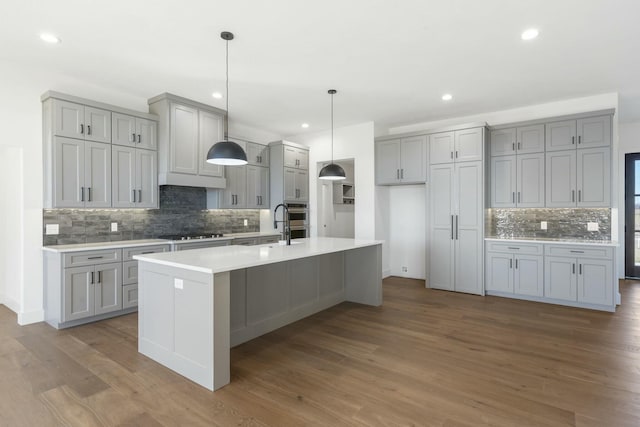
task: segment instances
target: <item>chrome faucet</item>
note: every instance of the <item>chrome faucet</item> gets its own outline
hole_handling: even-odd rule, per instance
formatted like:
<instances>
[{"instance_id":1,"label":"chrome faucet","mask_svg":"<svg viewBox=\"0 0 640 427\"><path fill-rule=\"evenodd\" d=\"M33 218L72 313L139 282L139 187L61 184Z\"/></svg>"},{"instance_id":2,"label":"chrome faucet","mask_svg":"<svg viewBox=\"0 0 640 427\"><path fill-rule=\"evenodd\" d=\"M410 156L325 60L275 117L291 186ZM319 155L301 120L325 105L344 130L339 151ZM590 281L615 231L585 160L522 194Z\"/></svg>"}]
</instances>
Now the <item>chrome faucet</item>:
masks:
<instances>
[{"instance_id":1,"label":"chrome faucet","mask_svg":"<svg viewBox=\"0 0 640 427\"><path fill-rule=\"evenodd\" d=\"M287 245L291 245L291 232L289 218L289 214L288 207L283 203L276 205L274 212L274 228L277 229L279 222L283 223L283 237L287 240ZM279 207L283 207L283 220L279 221L277 219L277 212Z\"/></svg>"}]
</instances>

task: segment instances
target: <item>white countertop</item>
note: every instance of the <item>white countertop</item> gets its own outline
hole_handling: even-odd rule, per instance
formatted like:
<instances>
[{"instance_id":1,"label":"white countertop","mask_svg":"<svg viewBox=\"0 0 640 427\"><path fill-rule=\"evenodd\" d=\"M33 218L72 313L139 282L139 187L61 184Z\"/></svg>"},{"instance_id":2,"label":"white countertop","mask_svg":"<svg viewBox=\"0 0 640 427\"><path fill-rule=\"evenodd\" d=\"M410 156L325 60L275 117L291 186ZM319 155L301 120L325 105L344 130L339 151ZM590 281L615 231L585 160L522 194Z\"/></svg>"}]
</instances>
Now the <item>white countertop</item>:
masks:
<instances>
[{"instance_id":1,"label":"white countertop","mask_svg":"<svg viewBox=\"0 0 640 427\"><path fill-rule=\"evenodd\" d=\"M516 243L535 243L556 244L579 245L603 246L618 247L620 242L608 240L594 240L572 239L551 238L517 237L487 237L485 241L511 242Z\"/></svg>"},{"instance_id":2,"label":"white countertop","mask_svg":"<svg viewBox=\"0 0 640 427\"><path fill-rule=\"evenodd\" d=\"M212 274L308 257L376 245L384 243L383 241L339 238L309 238L307 239L295 239L290 246L275 244L267 244L252 246L228 246L208 248L184 251L133 256L136 260Z\"/></svg>"},{"instance_id":3,"label":"white countertop","mask_svg":"<svg viewBox=\"0 0 640 427\"><path fill-rule=\"evenodd\" d=\"M101 242L93 243L71 244L63 245L45 246L41 249L45 251L54 252L73 252L89 250L111 249L159 245L164 244L169 245L171 241L162 239L144 239L142 240L127 240L123 241Z\"/></svg>"}]
</instances>

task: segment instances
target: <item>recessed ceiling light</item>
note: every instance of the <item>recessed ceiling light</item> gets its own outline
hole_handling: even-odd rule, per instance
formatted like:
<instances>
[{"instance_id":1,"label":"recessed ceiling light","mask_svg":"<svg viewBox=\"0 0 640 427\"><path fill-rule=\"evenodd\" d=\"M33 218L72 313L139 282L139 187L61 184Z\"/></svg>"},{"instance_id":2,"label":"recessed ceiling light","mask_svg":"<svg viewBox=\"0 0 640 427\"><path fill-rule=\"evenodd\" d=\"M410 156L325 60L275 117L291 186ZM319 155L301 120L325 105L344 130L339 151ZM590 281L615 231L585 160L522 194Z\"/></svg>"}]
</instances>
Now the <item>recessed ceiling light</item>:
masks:
<instances>
[{"instance_id":1,"label":"recessed ceiling light","mask_svg":"<svg viewBox=\"0 0 640 427\"><path fill-rule=\"evenodd\" d=\"M222 99L223 97L223 95L219 92L214 92L213 94L212 92L212 97L216 99Z\"/></svg>"},{"instance_id":2,"label":"recessed ceiling light","mask_svg":"<svg viewBox=\"0 0 640 427\"><path fill-rule=\"evenodd\" d=\"M58 37L52 34L48 33L42 33L40 36L41 40L42 40L48 43L55 44L61 43L61 39Z\"/></svg>"},{"instance_id":3,"label":"recessed ceiling light","mask_svg":"<svg viewBox=\"0 0 640 427\"><path fill-rule=\"evenodd\" d=\"M445 94L442 96L442 100L447 101L453 100L451 99L453 98L451 94Z\"/></svg>"},{"instance_id":4,"label":"recessed ceiling light","mask_svg":"<svg viewBox=\"0 0 640 427\"><path fill-rule=\"evenodd\" d=\"M302 122L301 127L307 129L305 128L309 128L309 124L307 123L303 123Z\"/></svg>"},{"instance_id":5,"label":"recessed ceiling light","mask_svg":"<svg viewBox=\"0 0 640 427\"><path fill-rule=\"evenodd\" d=\"M536 38L539 34L539 30L534 28L531 28L524 31L521 36L522 40L531 40Z\"/></svg>"}]
</instances>

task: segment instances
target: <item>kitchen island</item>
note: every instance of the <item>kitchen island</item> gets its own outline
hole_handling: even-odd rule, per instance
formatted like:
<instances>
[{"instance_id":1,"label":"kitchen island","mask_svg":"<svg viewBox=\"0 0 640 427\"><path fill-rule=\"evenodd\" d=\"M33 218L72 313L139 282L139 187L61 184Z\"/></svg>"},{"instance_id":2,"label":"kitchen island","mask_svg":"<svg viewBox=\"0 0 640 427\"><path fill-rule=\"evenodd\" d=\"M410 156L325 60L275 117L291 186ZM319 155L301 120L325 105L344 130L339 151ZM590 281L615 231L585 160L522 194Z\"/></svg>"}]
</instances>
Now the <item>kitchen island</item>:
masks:
<instances>
[{"instance_id":1,"label":"kitchen island","mask_svg":"<svg viewBox=\"0 0 640 427\"><path fill-rule=\"evenodd\" d=\"M296 239L291 246L272 244L253 246L227 246L168 253L135 256L139 263L139 351L149 357L210 390L219 389L230 382L230 348L273 330L345 301L377 306L382 305L382 286L381 241L335 238Z\"/></svg>"}]
</instances>

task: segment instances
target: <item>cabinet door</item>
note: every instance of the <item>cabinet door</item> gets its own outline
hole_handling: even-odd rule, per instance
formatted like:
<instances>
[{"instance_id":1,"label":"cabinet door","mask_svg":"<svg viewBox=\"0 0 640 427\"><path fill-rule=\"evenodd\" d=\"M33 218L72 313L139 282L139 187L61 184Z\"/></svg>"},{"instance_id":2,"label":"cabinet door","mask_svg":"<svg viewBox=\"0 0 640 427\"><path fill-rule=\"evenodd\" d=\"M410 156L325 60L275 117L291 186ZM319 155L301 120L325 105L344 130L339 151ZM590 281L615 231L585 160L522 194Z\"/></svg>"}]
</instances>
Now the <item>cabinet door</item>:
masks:
<instances>
[{"instance_id":1,"label":"cabinet door","mask_svg":"<svg viewBox=\"0 0 640 427\"><path fill-rule=\"evenodd\" d=\"M533 208L545 207L545 153L538 153L536 154L517 155L517 175L516 202L518 207Z\"/></svg>"},{"instance_id":2,"label":"cabinet door","mask_svg":"<svg viewBox=\"0 0 640 427\"><path fill-rule=\"evenodd\" d=\"M222 140L224 128L223 117L206 111L199 111L199 174L209 176L222 177L224 174L224 167L221 165L211 164L206 161L209 149L217 142Z\"/></svg>"},{"instance_id":3,"label":"cabinet door","mask_svg":"<svg viewBox=\"0 0 640 427\"><path fill-rule=\"evenodd\" d=\"M84 141L60 137L56 137L54 143L54 181L53 185L54 201L54 207L59 208L80 208L84 207L84 199L83 194L85 191L84 174L85 166Z\"/></svg>"},{"instance_id":4,"label":"cabinet door","mask_svg":"<svg viewBox=\"0 0 640 427\"><path fill-rule=\"evenodd\" d=\"M170 115L171 113L170 148L170 168L172 172L194 175L198 174L198 110L190 107L178 104L171 104Z\"/></svg>"},{"instance_id":5,"label":"cabinet door","mask_svg":"<svg viewBox=\"0 0 640 427\"><path fill-rule=\"evenodd\" d=\"M122 309L122 278L121 263L113 263L111 264L97 265L95 268L95 315L116 311Z\"/></svg>"},{"instance_id":6,"label":"cabinet door","mask_svg":"<svg viewBox=\"0 0 640 427\"><path fill-rule=\"evenodd\" d=\"M435 164L452 163L454 155L454 132L446 132L444 133L440 133L429 135L429 154L430 164Z\"/></svg>"},{"instance_id":7,"label":"cabinet door","mask_svg":"<svg viewBox=\"0 0 640 427\"><path fill-rule=\"evenodd\" d=\"M504 156L491 157L491 180L490 184L491 194L491 206L495 208L508 208L516 206L516 155Z\"/></svg>"},{"instance_id":8,"label":"cabinet door","mask_svg":"<svg viewBox=\"0 0 640 427\"><path fill-rule=\"evenodd\" d=\"M158 208L157 161L157 152L155 151L140 149L136 149L136 166L135 171L136 181L135 179L137 195L136 207L145 208Z\"/></svg>"},{"instance_id":9,"label":"cabinet door","mask_svg":"<svg viewBox=\"0 0 640 427\"><path fill-rule=\"evenodd\" d=\"M309 166L309 163L308 150L302 149L296 149L296 153L298 161L298 166L296 166L300 169L308 170Z\"/></svg>"},{"instance_id":10,"label":"cabinet door","mask_svg":"<svg viewBox=\"0 0 640 427\"><path fill-rule=\"evenodd\" d=\"M545 150L545 128L544 124L516 128L517 130L517 142L516 146L518 154L537 153L543 153Z\"/></svg>"},{"instance_id":11,"label":"cabinet door","mask_svg":"<svg viewBox=\"0 0 640 427\"><path fill-rule=\"evenodd\" d=\"M483 173L482 162L467 162L456 164L454 179L455 186L454 195L454 203L457 207L455 222L455 291L477 294L483 294L483 230L484 226L483 205Z\"/></svg>"},{"instance_id":12,"label":"cabinet door","mask_svg":"<svg viewBox=\"0 0 640 427\"><path fill-rule=\"evenodd\" d=\"M610 169L611 167L610 147L604 148L582 149L577 150L577 207L610 207L611 177Z\"/></svg>"},{"instance_id":13,"label":"cabinet door","mask_svg":"<svg viewBox=\"0 0 640 427\"><path fill-rule=\"evenodd\" d=\"M295 201L297 196L296 179L296 170L289 168L284 168L284 197L285 201Z\"/></svg>"},{"instance_id":14,"label":"cabinet door","mask_svg":"<svg viewBox=\"0 0 640 427\"><path fill-rule=\"evenodd\" d=\"M157 123L154 121L141 118L136 118L136 134L138 135L137 142L137 148L140 148L152 150L157 150Z\"/></svg>"},{"instance_id":15,"label":"cabinet door","mask_svg":"<svg viewBox=\"0 0 640 427\"><path fill-rule=\"evenodd\" d=\"M576 120L568 120L570 121L554 122L546 124L546 134L545 143L547 152L552 151L564 150L571 149L576 147Z\"/></svg>"},{"instance_id":16,"label":"cabinet door","mask_svg":"<svg viewBox=\"0 0 640 427\"><path fill-rule=\"evenodd\" d=\"M578 139L577 144L578 148L607 147L611 145L611 116L600 116L591 118L577 120L577 135Z\"/></svg>"},{"instance_id":17,"label":"cabinet door","mask_svg":"<svg viewBox=\"0 0 640 427\"><path fill-rule=\"evenodd\" d=\"M283 146L284 154L283 152L284 160L284 167L296 168L298 164L298 160L297 149L294 147L285 145Z\"/></svg>"},{"instance_id":18,"label":"cabinet door","mask_svg":"<svg viewBox=\"0 0 640 427\"><path fill-rule=\"evenodd\" d=\"M484 128L476 128L458 131L455 131L455 162L480 161L483 159L483 138Z\"/></svg>"},{"instance_id":19,"label":"cabinet door","mask_svg":"<svg viewBox=\"0 0 640 427\"><path fill-rule=\"evenodd\" d=\"M137 200L137 194L133 194L136 188L135 178L136 180L136 163L135 148L122 146L112 145L112 160L113 164L112 173L112 204L114 208L129 208L137 206L134 200Z\"/></svg>"},{"instance_id":20,"label":"cabinet door","mask_svg":"<svg viewBox=\"0 0 640 427\"><path fill-rule=\"evenodd\" d=\"M86 106L85 109L85 140L106 143L111 143L111 125L112 123L110 111L100 109Z\"/></svg>"},{"instance_id":21,"label":"cabinet door","mask_svg":"<svg viewBox=\"0 0 640 427\"><path fill-rule=\"evenodd\" d=\"M108 208L112 206L111 202L112 196L111 186L112 178L112 165L111 144L98 143L87 141L85 143L85 198L85 207L90 208Z\"/></svg>"},{"instance_id":22,"label":"cabinet door","mask_svg":"<svg viewBox=\"0 0 640 427\"><path fill-rule=\"evenodd\" d=\"M541 297L544 293L544 273L543 256L538 256L516 255L514 258L514 293L522 295L537 296Z\"/></svg>"},{"instance_id":23,"label":"cabinet door","mask_svg":"<svg viewBox=\"0 0 640 427\"><path fill-rule=\"evenodd\" d=\"M614 304L613 297L613 282L612 275L613 263L609 260L582 260L578 259L578 301L588 303L612 306Z\"/></svg>"},{"instance_id":24,"label":"cabinet door","mask_svg":"<svg viewBox=\"0 0 640 427\"><path fill-rule=\"evenodd\" d=\"M54 134L58 136L81 139L84 139L84 106L82 105L60 100L53 100L54 116Z\"/></svg>"},{"instance_id":25,"label":"cabinet door","mask_svg":"<svg viewBox=\"0 0 640 427\"><path fill-rule=\"evenodd\" d=\"M426 136L418 136L414 137L401 139L400 160L400 164L401 172L400 176L402 182L411 183L423 183L427 180L425 175L426 167L426 157L425 153L426 147Z\"/></svg>"},{"instance_id":26,"label":"cabinet door","mask_svg":"<svg viewBox=\"0 0 640 427\"><path fill-rule=\"evenodd\" d=\"M496 291L508 293L512 293L514 290L513 275L513 256L510 254L487 252L486 257L486 275L485 286L487 291Z\"/></svg>"},{"instance_id":27,"label":"cabinet door","mask_svg":"<svg viewBox=\"0 0 640 427\"><path fill-rule=\"evenodd\" d=\"M429 287L436 289L454 290L454 223L453 201L454 179L454 164L447 164L430 167L430 201L429 205L430 215L430 238L431 246L429 252Z\"/></svg>"},{"instance_id":28,"label":"cabinet door","mask_svg":"<svg viewBox=\"0 0 640 427\"><path fill-rule=\"evenodd\" d=\"M510 128L508 129L493 130L490 134L491 141L490 142L490 156L514 155L516 151L516 128Z\"/></svg>"},{"instance_id":29,"label":"cabinet door","mask_svg":"<svg viewBox=\"0 0 640 427\"><path fill-rule=\"evenodd\" d=\"M546 197L546 207L576 207L576 150L552 152L546 153Z\"/></svg>"},{"instance_id":30,"label":"cabinet door","mask_svg":"<svg viewBox=\"0 0 640 427\"><path fill-rule=\"evenodd\" d=\"M269 166L268 150L266 146L259 144L248 142L247 144L246 151L248 162L249 164L261 166Z\"/></svg>"},{"instance_id":31,"label":"cabinet door","mask_svg":"<svg viewBox=\"0 0 640 427\"><path fill-rule=\"evenodd\" d=\"M138 261L134 260L130 261L123 261L123 280L122 285L126 285L138 283Z\"/></svg>"},{"instance_id":32,"label":"cabinet door","mask_svg":"<svg viewBox=\"0 0 640 427\"><path fill-rule=\"evenodd\" d=\"M308 202L308 192L309 184L308 171L304 170L297 170L296 173L295 184L298 192L297 196L297 200L303 202L301 201Z\"/></svg>"},{"instance_id":33,"label":"cabinet door","mask_svg":"<svg viewBox=\"0 0 640 427\"><path fill-rule=\"evenodd\" d=\"M259 168L259 177L258 194L260 198L259 201L259 208L262 209L269 208L270 204L270 181L269 168Z\"/></svg>"},{"instance_id":34,"label":"cabinet door","mask_svg":"<svg viewBox=\"0 0 640 427\"><path fill-rule=\"evenodd\" d=\"M576 258L567 258L546 256L544 271L545 276L544 285L544 296L549 298L572 301L577 301L577 291Z\"/></svg>"},{"instance_id":35,"label":"cabinet door","mask_svg":"<svg viewBox=\"0 0 640 427\"><path fill-rule=\"evenodd\" d=\"M123 285L122 290L122 308L124 309L138 306L138 287L137 283L135 284L127 285Z\"/></svg>"},{"instance_id":36,"label":"cabinet door","mask_svg":"<svg viewBox=\"0 0 640 427\"><path fill-rule=\"evenodd\" d=\"M247 208L259 208L259 199L260 173L259 169L263 169L257 166L249 165L245 166L246 172L246 190Z\"/></svg>"},{"instance_id":37,"label":"cabinet door","mask_svg":"<svg viewBox=\"0 0 640 427\"><path fill-rule=\"evenodd\" d=\"M94 271L94 266L86 266L82 267L68 268L64 269L64 275L63 292L64 304L63 311L64 315L63 320L65 322L78 319L86 318L95 314L94 297L94 285L91 279L95 278Z\"/></svg>"},{"instance_id":38,"label":"cabinet door","mask_svg":"<svg viewBox=\"0 0 640 427\"><path fill-rule=\"evenodd\" d=\"M376 182L378 185L389 184L395 184L399 182L400 170L400 148L401 144L400 140L390 140L376 143L375 147L376 175Z\"/></svg>"},{"instance_id":39,"label":"cabinet door","mask_svg":"<svg viewBox=\"0 0 640 427\"><path fill-rule=\"evenodd\" d=\"M135 146L137 142L137 136L136 121L135 117L114 112L112 114L112 144L132 146Z\"/></svg>"},{"instance_id":40,"label":"cabinet door","mask_svg":"<svg viewBox=\"0 0 640 427\"><path fill-rule=\"evenodd\" d=\"M229 166L225 168L225 173L227 184L226 188L220 192L220 205L224 208L242 208L246 207L247 196L246 193L246 166Z\"/></svg>"}]
</instances>

